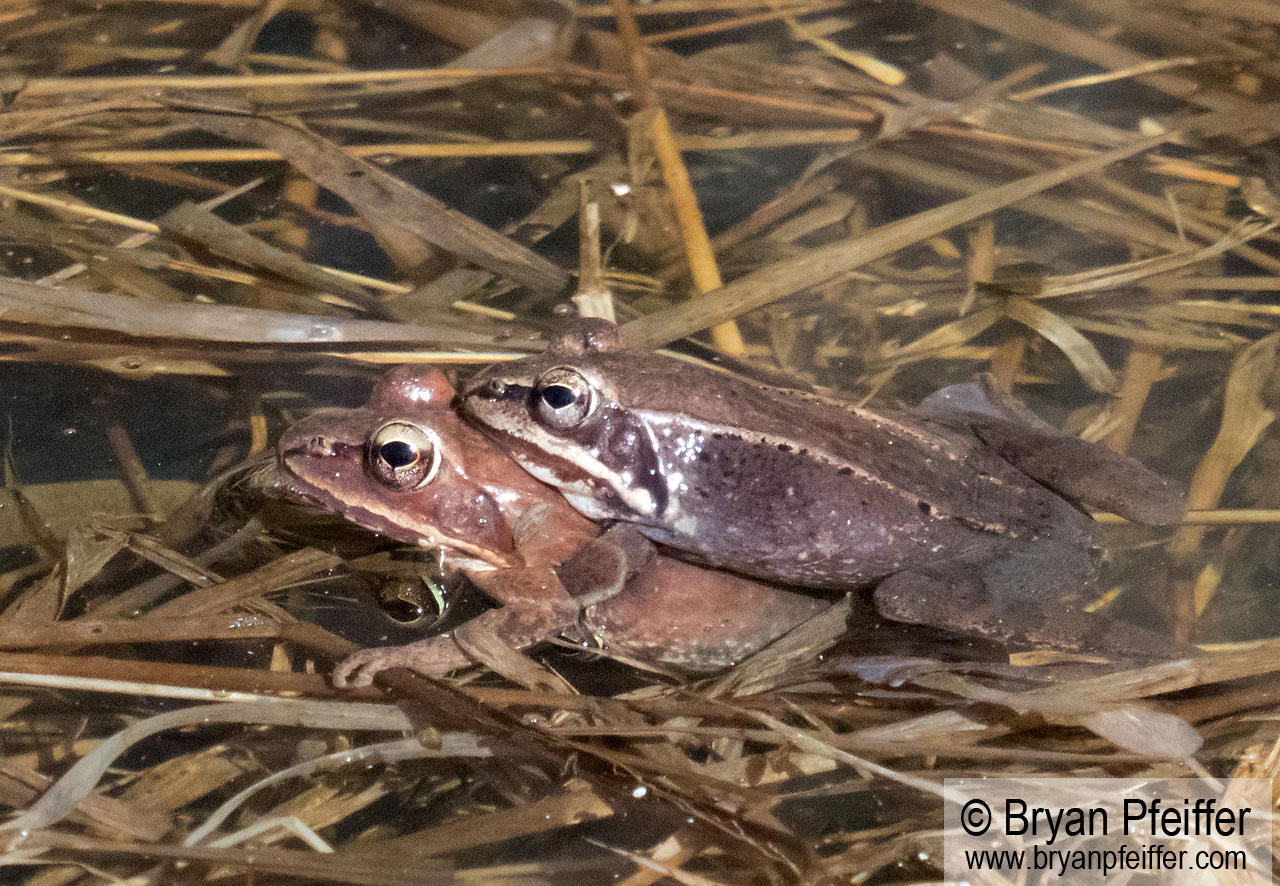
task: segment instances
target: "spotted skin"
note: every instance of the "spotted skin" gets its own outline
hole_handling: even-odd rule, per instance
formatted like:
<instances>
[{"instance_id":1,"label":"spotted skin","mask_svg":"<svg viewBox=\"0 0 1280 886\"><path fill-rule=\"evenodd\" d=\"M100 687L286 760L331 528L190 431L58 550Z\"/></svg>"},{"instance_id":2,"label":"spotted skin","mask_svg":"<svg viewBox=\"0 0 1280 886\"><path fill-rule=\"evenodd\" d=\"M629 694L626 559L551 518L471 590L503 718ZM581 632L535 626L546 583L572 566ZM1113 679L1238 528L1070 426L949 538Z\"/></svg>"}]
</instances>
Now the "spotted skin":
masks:
<instances>
[{"instance_id":1,"label":"spotted skin","mask_svg":"<svg viewBox=\"0 0 1280 886\"><path fill-rule=\"evenodd\" d=\"M586 319L560 337L545 353L492 367L477 374L464 394L462 413L506 447L520 464L544 482L556 485L579 511L592 519L624 521L649 538L699 562L766 580L831 591L893 581L879 599L882 611L893 618L1006 636L1009 614L1023 608L1049 613L1065 593L1085 593L1096 582L1104 553L1097 525L1079 505L1103 503L1134 519L1172 523L1182 512L1181 492L1137 463L1029 420L1024 407L994 401L981 390L960 402L941 397L916 411L878 411L800 391L766 385L663 355L628 351L605 322ZM576 413L561 413L545 394L550 377L574 394ZM962 609L986 612L978 626Z\"/></svg>"}]
</instances>

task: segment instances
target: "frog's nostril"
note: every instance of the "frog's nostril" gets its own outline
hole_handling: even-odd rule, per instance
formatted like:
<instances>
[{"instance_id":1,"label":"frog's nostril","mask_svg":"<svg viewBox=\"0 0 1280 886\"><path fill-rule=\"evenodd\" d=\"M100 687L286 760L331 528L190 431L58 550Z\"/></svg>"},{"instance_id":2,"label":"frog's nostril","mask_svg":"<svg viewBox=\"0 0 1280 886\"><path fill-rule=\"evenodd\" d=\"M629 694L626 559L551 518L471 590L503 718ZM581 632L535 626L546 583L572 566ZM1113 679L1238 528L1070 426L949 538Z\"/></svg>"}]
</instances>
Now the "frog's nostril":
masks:
<instances>
[{"instance_id":1,"label":"frog's nostril","mask_svg":"<svg viewBox=\"0 0 1280 886\"><path fill-rule=\"evenodd\" d=\"M334 455L334 447L331 439L320 435L312 437L308 442L307 449L308 454L315 457L329 457Z\"/></svg>"},{"instance_id":2,"label":"frog's nostril","mask_svg":"<svg viewBox=\"0 0 1280 886\"><path fill-rule=\"evenodd\" d=\"M484 395L493 398L501 397L506 393L507 387L505 383L497 379L492 379L486 383L482 391Z\"/></svg>"}]
</instances>

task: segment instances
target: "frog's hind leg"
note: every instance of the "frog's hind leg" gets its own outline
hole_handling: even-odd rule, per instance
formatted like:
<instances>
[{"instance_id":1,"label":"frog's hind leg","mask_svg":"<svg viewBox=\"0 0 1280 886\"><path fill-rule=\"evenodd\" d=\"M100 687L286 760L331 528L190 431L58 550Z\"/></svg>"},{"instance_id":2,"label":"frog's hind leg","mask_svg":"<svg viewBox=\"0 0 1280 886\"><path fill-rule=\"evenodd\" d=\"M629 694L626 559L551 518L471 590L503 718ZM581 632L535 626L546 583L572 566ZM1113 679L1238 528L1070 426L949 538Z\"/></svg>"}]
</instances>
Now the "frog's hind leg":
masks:
<instances>
[{"instance_id":1,"label":"frog's hind leg","mask_svg":"<svg viewBox=\"0 0 1280 886\"><path fill-rule=\"evenodd\" d=\"M944 578L918 572L900 572L882 581L875 590L874 601L881 615L891 620L928 626L1017 645L1045 646L1064 651L1087 652L1123 658L1165 658L1183 655L1186 651L1170 640L1149 630L1086 611L1078 605L1047 594L987 593L976 571L968 575Z\"/></svg>"},{"instance_id":2,"label":"frog's hind leg","mask_svg":"<svg viewBox=\"0 0 1280 886\"><path fill-rule=\"evenodd\" d=\"M1133 521L1151 525L1167 525L1179 521L1185 508L1184 490L1179 484L1166 480L1133 459L1102 446L1060 432L1034 415L1025 405L993 382L990 376L983 376L978 382L950 386L935 393L920 404L919 411L924 417L975 435L986 448L1039 483L1073 501L1108 510Z\"/></svg>"}]
</instances>

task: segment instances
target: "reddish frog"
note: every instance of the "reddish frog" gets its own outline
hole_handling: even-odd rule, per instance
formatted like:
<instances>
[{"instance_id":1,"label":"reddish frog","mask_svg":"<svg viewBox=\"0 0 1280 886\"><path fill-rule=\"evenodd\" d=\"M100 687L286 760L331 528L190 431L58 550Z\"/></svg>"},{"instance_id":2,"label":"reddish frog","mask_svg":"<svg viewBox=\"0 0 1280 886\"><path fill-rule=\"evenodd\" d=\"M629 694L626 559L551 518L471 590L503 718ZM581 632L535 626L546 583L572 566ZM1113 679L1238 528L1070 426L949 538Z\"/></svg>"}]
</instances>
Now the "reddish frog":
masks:
<instances>
[{"instance_id":1,"label":"reddish frog","mask_svg":"<svg viewBox=\"0 0 1280 886\"><path fill-rule=\"evenodd\" d=\"M532 478L489 438L461 421L451 407L455 392L442 374L431 367L401 366L379 381L364 408L320 411L286 430L278 446L279 460L295 492L362 527L409 544L442 550L447 568L460 571L500 605L453 632L404 646L362 650L341 663L333 677L338 684L366 685L383 668L403 666L434 676L474 663L463 651L469 631L490 630L515 647L527 646L573 626L578 620L602 646L630 657L695 673L719 670L748 655L826 607L823 601L774 586L656 555L639 536L615 533L600 539L600 526L576 513L557 492Z\"/></svg>"}]
</instances>

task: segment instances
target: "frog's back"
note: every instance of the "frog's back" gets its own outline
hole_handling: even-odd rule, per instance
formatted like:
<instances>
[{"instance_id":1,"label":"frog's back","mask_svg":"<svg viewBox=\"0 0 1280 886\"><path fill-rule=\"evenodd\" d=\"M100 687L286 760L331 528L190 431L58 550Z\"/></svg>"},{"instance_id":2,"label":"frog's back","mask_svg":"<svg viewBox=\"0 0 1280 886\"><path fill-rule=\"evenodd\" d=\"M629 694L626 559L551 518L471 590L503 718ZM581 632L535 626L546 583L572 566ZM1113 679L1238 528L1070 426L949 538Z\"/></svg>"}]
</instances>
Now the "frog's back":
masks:
<instances>
[{"instance_id":1,"label":"frog's back","mask_svg":"<svg viewBox=\"0 0 1280 886\"><path fill-rule=\"evenodd\" d=\"M877 412L806 393L759 384L725 375L709 390L703 368L622 353L599 355L599 370L615 384L619 401L649 429L666 484L661 507L644 529L652 537L718 565L806 585L845 586L927 564L977 562L1043 537L1054 536L1070 547L1093 547L1092 521L1063 499L1029 478L964 432L902 412Z\"/></svg>"}]
</instances>

